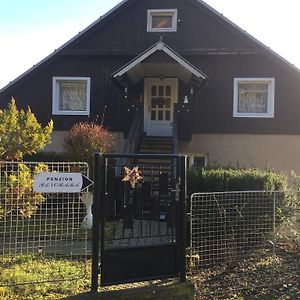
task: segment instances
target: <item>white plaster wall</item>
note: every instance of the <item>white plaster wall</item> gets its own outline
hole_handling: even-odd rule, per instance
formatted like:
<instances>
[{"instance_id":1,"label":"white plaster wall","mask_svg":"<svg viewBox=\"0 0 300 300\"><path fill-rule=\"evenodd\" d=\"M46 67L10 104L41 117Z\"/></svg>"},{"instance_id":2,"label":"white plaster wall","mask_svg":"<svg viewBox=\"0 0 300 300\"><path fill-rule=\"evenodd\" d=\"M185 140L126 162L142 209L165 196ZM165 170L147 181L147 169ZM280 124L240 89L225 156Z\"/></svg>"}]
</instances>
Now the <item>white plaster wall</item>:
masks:
<instances>
[{"instance_id":1,"label":"white plaster wall","mask_svg":"<svg viewBox=\"0 0 300 300\"><path fill-rule=\"evenodd\" d=\"M266 135L244 134L194 134L190 143L179 143L179 151L186 154L193 153L207 154L209 165L240 167L248 167L267 168L288 173L293 170L300 175L300 135Z\"/></svg>"},{"instance_id":2,"label":"white plaster wall","mask_svg":"<svg viewBox=\"0 0 300 300\"><path fill-rule=\"evenodd\" d=\"M45 147L44 151L49 152L50 152L54 151L58 153L62 153L66 151L65 150L63 146L64 142L65 134L66 136L67 131L53 131L52 136L52 142L48 145ZM114 146L112 150L114 152L121 152L124 143L123 134L122 132L113 132L112 134L113 136Z\"/></svg>"}]
</instances>

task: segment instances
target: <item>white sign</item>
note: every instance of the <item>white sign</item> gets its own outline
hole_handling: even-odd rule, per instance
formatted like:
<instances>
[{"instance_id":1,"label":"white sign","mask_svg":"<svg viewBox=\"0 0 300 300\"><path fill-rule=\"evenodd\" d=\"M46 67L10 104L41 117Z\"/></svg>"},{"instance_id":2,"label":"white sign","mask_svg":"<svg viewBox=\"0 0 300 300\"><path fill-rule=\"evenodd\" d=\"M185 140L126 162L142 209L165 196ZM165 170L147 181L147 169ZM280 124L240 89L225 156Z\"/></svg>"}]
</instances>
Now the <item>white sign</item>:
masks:
<instances>
[{"instance_id":1,"label":"white sign","mask_svg":"<svg viewBox=\"0 0 300 300\"><path fill-rule=\"evenodd\" d=\"M85 188L92 184L93 182L85 176L80 173L72 173L44 172L34 175L34 192L43 193L78 193Z\"/></svg>"}]
</instances>

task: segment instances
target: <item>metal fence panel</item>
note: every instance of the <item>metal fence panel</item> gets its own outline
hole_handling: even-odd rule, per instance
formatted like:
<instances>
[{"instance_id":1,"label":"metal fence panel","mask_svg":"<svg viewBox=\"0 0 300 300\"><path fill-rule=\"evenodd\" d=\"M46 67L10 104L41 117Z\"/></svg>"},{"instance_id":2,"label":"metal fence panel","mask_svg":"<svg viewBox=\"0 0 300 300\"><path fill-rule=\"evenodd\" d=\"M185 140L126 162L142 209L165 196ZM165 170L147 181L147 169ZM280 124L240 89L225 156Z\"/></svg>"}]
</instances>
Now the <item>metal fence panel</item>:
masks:
<instances>
[{"instance_id":1,"label":"metal fence panel","mask_svg":"<svg viewBox=\"0 0 300 300\"><path fill-rule=\"evenodd\" d=\"M81 199L85 193L78 193L64 194L60 193L50 194L33 193L33 175L42 170L49 172L80 172L84 175L88 176L88 165L84 163L60 162L26 162L22 163L14 162L0 162L0 251L1 255L0 262L3 273L5 270L5 266L9 266L18 261L22 263L28 260L47 264L47 270L51 269L51 272L47 272L37 279L31 281L46 281L69 280L82 277L85 273L85 265L87 253L87 233L86 226L82 226L82 221L86 214L86 208ZM62 259L70 268L70 272L62 272L61 265L56 263ZM27 283L27 279L16 279L15 284L22 283ZM1 285L11 284L12 280L5 282L0 282ZM84 267L76 268L77 263Z\"/></svg>"},{"instance_id":2,"label":"metal fence panel","mask_svg":"<svg viewBox=\"0 0 300 300\"><path fill-rule=\"evenodd\" d=\"M202 288L204 295L206 290L214 293L240 289L252 289L258 286L273 286L279 284L284 284L291 286L299 284L300 276L299 270L300 258L300 191L245 191L239 192L198 193L191 195L190 232L190 245L189 262L191 271L200 273L197 279ZM261 269L266 276L259 278ZM211 299L220 299L214 295ZM288 273L288 278L282 275ZM288 265L289 271L285 271Z\"/></svg>"}]
</instances>

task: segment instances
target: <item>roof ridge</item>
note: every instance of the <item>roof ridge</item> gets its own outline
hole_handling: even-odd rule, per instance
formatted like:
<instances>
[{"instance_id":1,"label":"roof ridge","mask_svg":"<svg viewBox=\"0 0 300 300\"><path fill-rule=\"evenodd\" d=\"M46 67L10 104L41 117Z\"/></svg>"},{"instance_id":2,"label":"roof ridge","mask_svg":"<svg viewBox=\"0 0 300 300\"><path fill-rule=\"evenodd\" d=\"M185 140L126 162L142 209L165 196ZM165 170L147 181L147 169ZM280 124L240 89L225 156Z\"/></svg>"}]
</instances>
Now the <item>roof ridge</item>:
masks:
<instances>
[{"instance_id":1,"label":"roof ridge","mask_svg":"<svg viewBox=\"0 0 300 300\"><path fill-rule=\"evenodd\" d=\"M102 16L100 17L65 43L57 49L56 49L50 54L33 66L13 80L0 89L0 93L1 93L12 85L14 84L33 71L65 48L92 28L101 22L126 3L131 0L123 0L112 8ZM266 45L260 41L244 30L232 21L226 17L214 8L202 0L192 0L202 5L219 17L225 22L237 30L242 34L257 44L278 59L287 65L291 68L298 73L300 73L300 69Z\"/></svg>"}]
</instances>

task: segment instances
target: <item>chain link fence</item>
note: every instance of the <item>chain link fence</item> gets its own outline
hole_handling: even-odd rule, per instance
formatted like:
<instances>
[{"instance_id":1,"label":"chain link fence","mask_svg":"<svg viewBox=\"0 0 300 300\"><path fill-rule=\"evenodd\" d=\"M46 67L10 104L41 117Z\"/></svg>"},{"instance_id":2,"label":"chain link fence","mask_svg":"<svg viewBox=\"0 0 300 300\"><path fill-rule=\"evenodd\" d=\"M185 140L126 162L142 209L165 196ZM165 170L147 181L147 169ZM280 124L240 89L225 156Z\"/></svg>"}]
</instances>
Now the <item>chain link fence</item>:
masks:
<instances>
[{"instance_id":1,"label":"chain link fence","mask_svg":"<svg viewBox=\"0 0 300 300\"><path fill-rule=\"evenodd\" d=\"M248 290L273 286L298 287L296 292L300 299L300 193L296 191L278 191L274 192L262 191L247 191L241 192L198 193L191 195L190 230L190 246L189 261L190 271L197 274L196 278L197 290L204 295L212 296L204 299L228 299L223 297L217 298L217 294L226 292L228 297L231 291L233 296L237 290Z\"/></svg>"},{"instance_id":2,"label":"chain link fence","mask_svg":"<svg viewBox=\"0 0 300 300\"><path fill-rule=\"evenodd\" d=\"M1 275L0 285L18 284L75 279L84 276L87 256L87 230L83 223L86 212L86 208L81 199L87 193L62 193L46 194L33 192L34 175L42 171L47 172L79 172L88 177L88 165L84 163L60 162L45 162L41 163L35 162L0 162L0 270Z\"/></svg>"}]
</instances>

